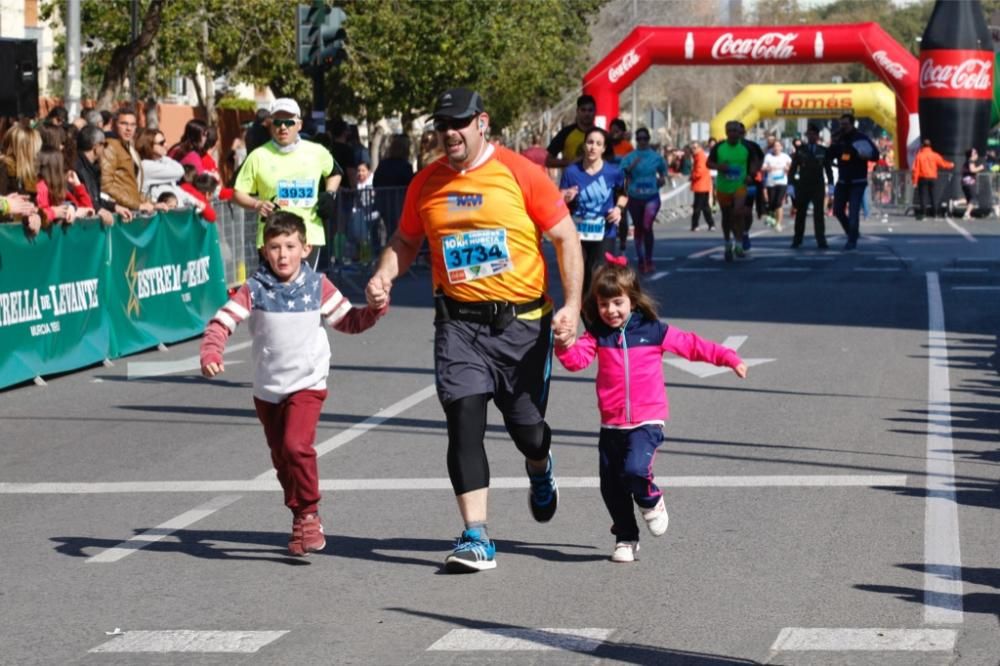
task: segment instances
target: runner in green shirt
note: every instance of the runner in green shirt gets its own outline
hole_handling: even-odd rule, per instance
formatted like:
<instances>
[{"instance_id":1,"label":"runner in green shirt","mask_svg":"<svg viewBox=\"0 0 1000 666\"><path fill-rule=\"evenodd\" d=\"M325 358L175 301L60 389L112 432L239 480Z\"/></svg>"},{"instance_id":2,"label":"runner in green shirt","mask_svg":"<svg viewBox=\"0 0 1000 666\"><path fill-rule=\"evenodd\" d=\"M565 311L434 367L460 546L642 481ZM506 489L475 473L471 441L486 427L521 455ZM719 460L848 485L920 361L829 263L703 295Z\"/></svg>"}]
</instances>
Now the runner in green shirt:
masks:
<instances>
[{"instance_id":1,"label":"runner in green shirt","mask_svg":"<svg viewBox=\"0 0 1000 666\"><path fill-rule=\"evenodd\" d=\"M717 199L721 210L725 249L725 261L732 262L733 256L744 257L744 250L742 244L744 228L745 201L747 194L747 186L753 166L750 152L741 139L740 122L730 120L726 125L727 140L714 145L708 159L708 168L719 171L716 183Z\"/></svg>"},{"instance_id":2,"label":"runner in green shirt","mask_svg":"<svg viewBox=\"0 0 1000 666\"><path fill-rule=\"evenodd\" d=\"M257 233L257 247L263 246L262 232L264 219L278 208L295 213L305 221L307 230L307 241L314 249L306 261L315 268L319 254L319 247L326 244L324 225L317 210L317 204L337 191L342 177L329 150L317 143L303 140L298 136L302 125L298 103L288 98L280 98L271 105L271 132L272 140L251 152L242 166L234 186L234 201L242 207L253 210L260 215Z\"/></svg>"}]
</instances>

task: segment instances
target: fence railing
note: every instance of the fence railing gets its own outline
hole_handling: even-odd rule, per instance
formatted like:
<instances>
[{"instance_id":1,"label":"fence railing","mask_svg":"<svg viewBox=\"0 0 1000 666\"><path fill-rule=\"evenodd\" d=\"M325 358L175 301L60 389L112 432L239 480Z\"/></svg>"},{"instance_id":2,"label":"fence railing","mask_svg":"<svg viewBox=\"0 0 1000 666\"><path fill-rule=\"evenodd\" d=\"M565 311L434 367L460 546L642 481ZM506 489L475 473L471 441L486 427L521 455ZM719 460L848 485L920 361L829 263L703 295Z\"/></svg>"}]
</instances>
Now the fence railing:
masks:
<instances>
[{"instance_id":1,"label":"fence railing","mask_svg":"<svg viewBox=\"0 0 1000 666\"><path fill-rule=\"evenodd\" d=\"M367 268L378 256L388 238L396 229L405 196L406 187L349 189L341 188L338 192L336 212L332 219L324 220L327 244L320 256L320 265L325 270L357 266ZM232 287L240 285L258 267L259 257L256 245L257 215L231 202L216 201L212 203L216 210L220 242L227 286Z\"/></svg>"}]
</instances>

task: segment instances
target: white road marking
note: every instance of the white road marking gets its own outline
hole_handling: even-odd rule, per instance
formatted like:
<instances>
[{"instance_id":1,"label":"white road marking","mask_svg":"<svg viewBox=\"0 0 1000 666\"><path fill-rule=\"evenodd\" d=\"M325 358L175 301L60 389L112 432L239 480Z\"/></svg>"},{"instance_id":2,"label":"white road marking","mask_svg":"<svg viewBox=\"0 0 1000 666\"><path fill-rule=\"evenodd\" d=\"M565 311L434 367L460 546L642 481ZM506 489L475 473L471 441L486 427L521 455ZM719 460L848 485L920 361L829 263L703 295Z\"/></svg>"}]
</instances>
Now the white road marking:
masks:
<instances>
[{"instance_id":1,"label":"white road marking","mask_svg":"<svg viewBox=\"0 0 1000 666\"><path fill-rule=\"evenodd\" d=\"M889 261L910 262L914 260L914 257L891 256L884 256L880 257L876 257L876 261Z\"/></svg>"},{"instance_id":2,"label":"white road marking","mask_svg":"<svg viewBox=\"0 0 1000 666\"><path fill-rule=\"evenodd\" d=\"M277 479L254 479L250 480L231 480L59 483L0 483L0 495L75 495L173 493L245 493L282 491ZM658 476L657 481L662 486L695 488L706 487L906 487L907 475L875 474L871 475L769 475L747 476ZM448 477L434 478L376 478L354 479L320 479L320 489L326 491L367 491L452 490ZM599 477L569 477L557 475L559 486L563 488L599 488ZM529 487L527 478L522 476L512 477L492 477L490 484L493 489L520 489ZM169 529L179 518L149 531Z\"/></svg>"},{"instance_id":3,"label":"white road marking","mask_svg":"<svg viewBox=\"0 0 1000 666\"><path fill-rule=\"evenodd\" d=\"M769 268L764 268L765 272L776 272L795 273L808 272L812 270L811 268L807 267L771 267Z\"/></svg>"},{"instance_id":4,"label":"white road marking","mask_svg":"<svg viewBox=\"0 0 1000 666\"><path fill-rule=\"evenodd\" d=\"M715 246L687 255L687 259L695 259L704 257L712 254L716 252L720 252L724 251L724 246Z\"/></svg>"},{"instance_id":5,"label":"white road marking","mask_svg":"<svg viewBox=\"0 0 1000 666\"><path fill-rule=\"evenodd\" d=\"M832 261L836 260L836 256L820 255L816 255L814 256L797 256L793 257L793 260L798 261Z\"/></svg>"},{"instance_id":6,"label":"white road marking","mask_svg":"<svg viewBox=\"0 0 1000 666\"><path fill-rule=\"evenodd\" d=\"M224 495L215 498L193 509L129 539L118 546L106 550L86 560L87 563L110 563L119 561L130 554L151 544L162 540L176 531L184 528L227 506L240 499L241 495Z\"/></svg>"},{"instance_id":7,"label":"white road marking","mask_svg":"<svg viewBox=\"0 0 1000 666\"><path fill-rule=\"evenodd\" d=\"M955 648L956 634L955 630L943 629L832 628L807 628L787 627L782 629L771 648L772 652L789 651L951 651Z\"/></svg>"},{"instance_id":8,"label":"white road marking","mask_svg":"<svg viewBox=\"0 0 1000 666\"><path fill-rule=\"evenodd\" d=\"M135 536L119 545L90 558L85 561L102 563L115 562L138 550L202 519L239 499L240 495L227 495L215 498L204 504L141 534ZM372 416L323 442L315 447L318 457L343 445L366 433L380 424L435 394L435 386L431 385L389 406ZM276 472L272 469L257 476L254 481L274 480Z\"/></svg>"},{"instance_id":9,"label":"white road marking","mask_svg":"<svg viewBox=\"0 0 1000 666\"><path fill-rule=\"evenodd\" d=\"M616 630L596 628L549 628L535 629L498 627L481 629L453 629L427 649L431 651L545 651L560 650L578 653L590 653L598 649L610 636Z\"/></svg>"},{"instance_id":10,"label":"white road marking","mask_svg":"<svg viewBox=\"0 0 1000 666\"><path fill-rule=\"evenodd\" d=\"M201 370L200 355L196 355L187 358L170 361L149 362L139 361L127 363L127 380L135 379L162 376L195 370ZM238 351L251 346L252 341L245 341L231 346L226 349L226 353ZM228 361L227 365L234 365L243 361Z\"/></svg>"},{"instance_id":11,"label":"white road marking","mask_svg":"<svg viewBox=\"0 0 1000 666\"><path fill-rule=\"evenodd\" d=\"M899 267L855 267L853 270L857 272L897 272L903 269Z\"/></svg>"},{"instance_id":12,"label":"white road marking","mask_svg":"<svg viewBox=\"0 0 1000 666\"><path fill-rule=\"evenodd\" d=\"M969 242L974 243L978 242L976 238L968 231L959 225L950 218L945 217L945 222L959 233Z\"/></svg>"},{"instance_id":13,"label":"white road marking","mask_svg":"<svg viewBox=\"0 0 1000 666\"><path fill-rule=\"evenodd\" d=\"M651 282L656 281L669 275L669 271L661 271L655 273L647 279Z\"/></svg>"},{"instance_id":14,"label":"white road marking","mask_svg":"<svg viewBox=\"0 0 1000 666\"><path fill-rule=\"evenodd\" d=\"M722 270L721 268L709 267L679 267L675 270L678 272L718 272Z\"/></svg>"},{"instance_id":15,"label":"white road marking","mask_svg":"<svg viewBox=\"0 0 1000 666\"><path fill-rule=\"evenodd\" d=\"M989 268L983 267L972 267L966 268L962 267L946 268L941 268L939 272L946 273L980 273L989 272Z\"/></svg>"},{"instance_id":16,"label":"white road marking","mask_svg":"<svg viewBox=\"0 0 1000 666\"><path fill-rule=\"evenodd\" d=\"M938 276L934 271L926 275L929 313L928 332L928 417L926 448L926 493L924 535L924 622L928 624L963 623L963 590L958 509L954 477L954 462L951 417L949 362L943 304Z\"/></svg>"},{"instance_id":17,"label":"white road marking","mask_svg":"<svg viewBox=\"0 0 1000 666\"><path fill-rule=\"evenodd\" d=\"M127 631L90 650L91 653L172 653L183 652L206 653L253 653L288 633L288 631L208 631L186 630L160 630L156 631Z\"/></svg>"},{"instance_id":18,"label":"white road marking","mask_svg":"<svg viewBox=\"0 0 1000 666\"><path fill-rule=\"evenodd\" d=\"M955 286L951 288L954 290L983 291L991 291L1000 290L1000 286L989 286L983 285L981 286Z\"/></svg>"},{"instance_id":19,"label":"white road marking","mask_svg":"<svg viewBox=\"0 0 1000 666\"><path fill-rule=\"evenodd\" d=\"M430 385L405 398L381 410L375 414L315 446L317 457L324 455L352 441L394 417L436 394L436 389L435 385ZM276 473L272 468L254 478L259 479L267 479L274 478Z\"/></svg>"},{"instance_id":20,"label":"white road marking","mask_svg":"<svg viewBox=\"0 0 1000 666\"><path fill-rule=\"evenodd\" d=\"M727 367L720 367L707 363L690 361L683 358L671 358L663 358L663 362L702 379L733 371ZM748 336L729 336L723 341L722 346L738 351L748 338ZM749 367L755 366L774 361L776 359L764 358L755 358L751 359L743 358L744 363Z\"/></svg>"}]
</instances>

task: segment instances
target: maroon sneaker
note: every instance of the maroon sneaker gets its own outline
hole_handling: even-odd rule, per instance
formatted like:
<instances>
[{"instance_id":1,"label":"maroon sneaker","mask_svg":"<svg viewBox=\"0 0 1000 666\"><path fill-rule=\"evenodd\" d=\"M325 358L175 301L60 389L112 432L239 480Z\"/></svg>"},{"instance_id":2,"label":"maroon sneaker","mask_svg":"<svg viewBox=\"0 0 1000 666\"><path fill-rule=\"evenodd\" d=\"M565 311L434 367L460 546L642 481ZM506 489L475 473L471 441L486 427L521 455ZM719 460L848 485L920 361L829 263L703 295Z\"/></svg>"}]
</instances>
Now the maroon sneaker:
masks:
<instances>
[{"instance_id":1,"label":"maroon sneaker","mask_svg":"<svg viewBox=\"0 0 1000 666\"><path fill-rule=\"evenodd\" d=\"M301 557L306 556L310 553L324 550L326 543L325 536L322 524L318 514L308 514L303 516L296 517L293 521L292 534L288 544L289 553L294 556Z\"/></svg>"}]
</instances>

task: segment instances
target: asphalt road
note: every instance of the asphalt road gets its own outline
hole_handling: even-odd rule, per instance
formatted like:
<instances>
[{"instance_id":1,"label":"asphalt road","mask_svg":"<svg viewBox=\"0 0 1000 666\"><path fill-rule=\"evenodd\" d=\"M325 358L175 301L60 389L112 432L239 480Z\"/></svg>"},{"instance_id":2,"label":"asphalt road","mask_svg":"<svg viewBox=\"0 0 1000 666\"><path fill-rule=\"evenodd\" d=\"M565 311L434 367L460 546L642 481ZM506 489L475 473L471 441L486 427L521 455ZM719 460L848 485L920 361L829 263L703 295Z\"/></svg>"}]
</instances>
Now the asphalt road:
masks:
<instances>
[{"instance_id":1,"label":"asphalt road","mask_svg":"<svg viewBox=\"0 0 1000 666\"><path fill-rule=\"evenodd\" d=\"M574 664L997 664L1000 653L1000 565L996 539L1000 529L1000 224L996 220L949 223L892 218L865 223L858 252L789 250L790 235L756 227L751 258L727 266L717 234L689 233L684 218L657 225L657 272L645 279L667 322L736 347L751 366L748 380L678 363L665 368L672 415L655 468L672 518L664 538L643 537L638 563L611 564L613 540L596 485L598 421L591 370L573 375L555 368L549 410L562 503L551 524L535 524L528 511L523 465L493 410L487 437L491 464L490 533L497 543L498 569L474 575L446 575L441 563L462 528L444 469L444 418L433 392L430 289L425 269L398 281L391 314L363 336L332 334L333 364L318 436L328 548L302 561L285 555L290 519L281 502L250 395L251 370L245 330L232 338L223 377L211 382L196 376L197 340L50 379L46 387L25 385L0 394L0 664ZM333 279L360 303L363 275L346 273Z\"/></svg>"}]
</instances>

